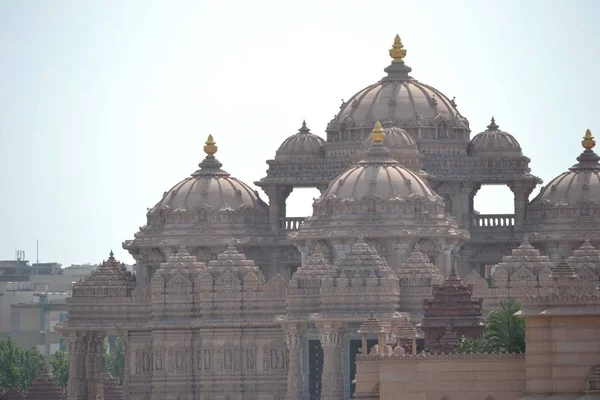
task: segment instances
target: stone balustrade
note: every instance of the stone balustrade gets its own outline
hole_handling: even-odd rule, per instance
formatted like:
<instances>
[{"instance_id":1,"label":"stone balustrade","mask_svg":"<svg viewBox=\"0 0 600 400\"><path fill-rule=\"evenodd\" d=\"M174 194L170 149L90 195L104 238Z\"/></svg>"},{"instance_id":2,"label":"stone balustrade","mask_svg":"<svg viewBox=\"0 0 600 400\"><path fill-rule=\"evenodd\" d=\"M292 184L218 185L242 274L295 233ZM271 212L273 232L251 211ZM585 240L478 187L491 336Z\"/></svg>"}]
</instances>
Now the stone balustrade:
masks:
<instances>
[{"instance_id":1,"label":"stone balustrade","mask_svg":"<svg viewBox=\"0 0 600 400\"><path fill-rule=\"evenodd\" d=\"M479 215L474 215L472 219L472 228L487 228L510 227L515 227L515 214L481 214Z\"/></svg>"},{"instance_id":2,"label":"stone balustrade","mask_svg":"<svg viewBox=\"0 0 600 400\"><path fill-rule=\"evenodd\" d=\"M280 218L279 223L279 227L280 231L295 231L299 230L302 224L306 219L306 217L288 217L284 218Z\"/></svg>"}]
</instances>

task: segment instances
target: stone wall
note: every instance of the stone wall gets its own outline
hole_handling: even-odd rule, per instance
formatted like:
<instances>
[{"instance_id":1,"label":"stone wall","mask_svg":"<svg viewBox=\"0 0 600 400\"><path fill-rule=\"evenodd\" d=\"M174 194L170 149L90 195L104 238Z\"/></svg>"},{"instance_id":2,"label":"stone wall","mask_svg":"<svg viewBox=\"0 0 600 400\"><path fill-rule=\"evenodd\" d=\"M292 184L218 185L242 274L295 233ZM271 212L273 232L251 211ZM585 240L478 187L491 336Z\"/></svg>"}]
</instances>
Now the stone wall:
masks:
<instances>
[{"instance_id":1,"label":"stone wall","mask_svg":"<svg viewBox=\"0 0 600 400\"><path fill-rule=\"evenodd\" d=\"M523 355L428 355L423 354L415 356L387 356L371 355L360 358L357 362L356 398L387 400L397 399L401 392L403 400L515 400L521 397L525 391L525 364Z\"/></svg>"},{"instance_id":2,"label":"stone wall","mask_svg":"<svg viewBox=\"0 0 600 400\"><path fill-rule=\"evenodd\" d=\"M526 350L527 393L536 394L578 394L584 392L589 379L590 371L599 364L600 356L600 351L598 339L600 335L600 318L596 315L561 315L549 317L542 316L538 317L529 316L526 321L527 352ZM583 314L584 309L578 311Z\"/></svg>"}]
</instances>

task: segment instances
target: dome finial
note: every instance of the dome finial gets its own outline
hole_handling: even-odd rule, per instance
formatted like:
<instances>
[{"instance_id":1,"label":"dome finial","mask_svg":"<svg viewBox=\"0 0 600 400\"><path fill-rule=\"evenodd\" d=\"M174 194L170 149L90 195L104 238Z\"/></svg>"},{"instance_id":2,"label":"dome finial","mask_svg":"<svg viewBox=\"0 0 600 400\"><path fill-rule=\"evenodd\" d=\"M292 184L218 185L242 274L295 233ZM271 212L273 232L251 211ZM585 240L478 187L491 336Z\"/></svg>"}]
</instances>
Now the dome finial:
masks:
<instances>
[{"instance_id":1,"label":"dome finial","mask_svg":"<svg viewBox=\"0 0 600 400\"><path fill-rule=\"evenodd\" d=\"M310 129L308 128L305 120L303 120L301 128L299 130L300 133L309 133L310 131Z\"/></svg>"},{"instance_id":2,"label":"dome finial","mask_svg":"<svg viewBox=\"0 0 600 400\"><path fill-rule=\"evenodd\" d=\"M217 152L218 148L218 146L216 146L216 142L214 140L212 135L209 135L205 143L204 150L204 152L208 155L213 155Z\"/></svg>"},{"instance_id":3,"label":"dome finial","mask_svg":"<svg viewBox=\"0 0 600 400\"><path fill-rule=\"evenodd\" d=\"M587 129L584 137L582 141L582 145L586 150L590 150L594 148L596 144L595 139L590 129Z\"/></svg>"},{"instance_id":4,"label":"dome finial","mask_svg":"<svg viewBox=\"0 0 600 400\"><path fill-rule=\"evenodd\" d=\"M394 42L392 47L389 51L390 56L392 59L392 63L403 63L403 60L406 55L407 51L404 47L402 42L400 36L397 34L394 39Z\"/></svg>"},{"instance_id":5,"label":"dome finial","mask_svg":"<svg viewBox=\"0 0 600 400\"><path fill-rule=\"evenodd\" d=\"M385 135L384 134L383 128L380 122L378 121L377 121L373 130L372 129L371 138L373 142L379 144L383 143Z\"/></svg>"},{"instance_id":6,"label":"dome finial","mask_svg":"<svg viewBox=\"0 0 600 400\"><path fill-rule=\"evenodd\" d=\"M491 122L488 126L487 125L488 130L496 130L500 127L496 124L495 119L492 115Z\"/></svg>"}]
</instances>

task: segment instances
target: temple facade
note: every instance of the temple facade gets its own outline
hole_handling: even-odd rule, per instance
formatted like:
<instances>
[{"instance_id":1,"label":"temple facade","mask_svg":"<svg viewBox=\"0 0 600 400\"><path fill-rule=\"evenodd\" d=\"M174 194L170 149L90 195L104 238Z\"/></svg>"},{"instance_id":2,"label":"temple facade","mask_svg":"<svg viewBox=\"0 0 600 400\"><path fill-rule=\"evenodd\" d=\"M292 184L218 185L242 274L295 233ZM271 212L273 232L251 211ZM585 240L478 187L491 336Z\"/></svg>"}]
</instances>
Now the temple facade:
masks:
<instances>
[{"instance_id":1,"label":"temple facade","mask_svg":"<svg viewBox=\"0 0 600 400\"><path fill-rule=\"evenodd\" d=\"M109 332L122 337L126 359L123 399L136 400L348 400L356 391L356 358L375 345L383 354L401 356L423 347L448 350L463 336L481 336L485 314L510 296L522 302L529 296L547 296L554 290L550 272L565 259L577 273L574 279L591 294L597 286L600 269L600 186L600 158L593 150L596 141L588 130L582 142L584 148L575 165L549 183L532 201L528 197L541 180L533 174L517 140L493 120L482 132L472 136L468 120L458 110L455 100L412 77L402 42L397 36L389 52L392 60L382 79L350 96L327 126L324 138L311 132L304 122L298 132L285 139L268 163L267 175L254 183L266 193L267 201L245 183L233 177L216 158L218 147L211 135L204 145L205 157L195 172L170 188L147 214L147 223L122 245L136 260L134 275L111 255L90 277L76 284L67 303L69 320L56 326L68 339L71 360L67 400L95 399L104 389L101 367L102 343ZM514 194L514 215L482 215L473 208L473 197L484 184L508 185ZM306 218L289 218L286 213L286 200L295 188L316 187L322 195L313 202L313 214ZM370 317L372 324L361 327Z\"/></svg>"}]
</instances>

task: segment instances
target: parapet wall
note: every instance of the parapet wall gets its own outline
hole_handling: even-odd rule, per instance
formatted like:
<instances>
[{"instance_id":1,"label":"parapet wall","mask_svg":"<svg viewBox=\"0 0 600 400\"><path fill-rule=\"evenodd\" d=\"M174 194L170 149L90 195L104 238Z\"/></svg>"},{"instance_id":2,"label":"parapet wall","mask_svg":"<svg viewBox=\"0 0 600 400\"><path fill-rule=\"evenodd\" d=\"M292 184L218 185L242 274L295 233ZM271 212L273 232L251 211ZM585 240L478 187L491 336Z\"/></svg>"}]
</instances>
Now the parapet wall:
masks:
<instances>
[{"instance_id":1,"label":"parapet wall","mask_svg":"<svg viewBox=\"0 0 600 400\"><path fill-rule=\"evenodd\" d=\"M359 357L357 364L356 387L356 398L387 400L398 399L400 394L403 400L438 400L442 399L453 400L518 400L525 392L525 368L524 355L518 354L497 355L493 354L444 354L438 355L420 354L415 356L390 356L370 355Z\"/></svg>"}]
</instances>

